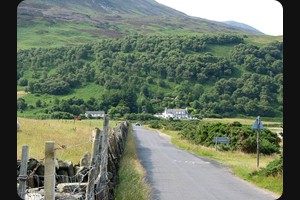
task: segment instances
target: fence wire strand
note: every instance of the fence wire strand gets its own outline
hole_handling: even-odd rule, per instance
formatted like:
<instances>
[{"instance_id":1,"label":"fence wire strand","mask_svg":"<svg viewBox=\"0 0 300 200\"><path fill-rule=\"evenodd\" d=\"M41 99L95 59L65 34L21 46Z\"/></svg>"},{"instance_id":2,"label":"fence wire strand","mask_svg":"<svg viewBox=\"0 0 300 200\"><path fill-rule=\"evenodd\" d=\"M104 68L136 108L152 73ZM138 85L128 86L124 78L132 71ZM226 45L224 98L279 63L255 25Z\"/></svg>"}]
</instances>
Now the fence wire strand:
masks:
<instances>
[{"instance_id":1,"label":"fence wire strand","mask_svg":"<svg viewBox=\"0 0 300 200\"><path fill-rule=\"evenodd\" d=\"M121 133L114 133L115 131L122 132L124 128L120 128L114 129L113 133L109 135L109 130L107 126L105 132L101 131L101 137L95 139L95 134L85 142L73 145L69 145L61 144L56 143L58 147L54 149L56 155L59 150L59 156L55 156L56 168L53 174L36 175L37 169L41 166L41 162L37 163L33 170L27 171L28 175L17 175L17 183L22 179L26 179L28 184L30 182L37 184L32 188L27 184L25 192L26 198L31 198L39 196L38 190L45 189L43 183L47 178L54 177L56 181L63 181L63 183L75 183L70 191L66 196L61 195L58 199L70 199L70 195L82 195L82 199L86 199L84 195L86 189L89 184L94 184L94 189L93 194L90 198L94 200L108 200L109 189L108 182L109 184L108 173L108 169L109 159L113 159L111 162L115 162L114 161L113 157L117 158L119 155L113 155L109 156L108 153L112 154L112 150L117 153L122 153L120 146L123 146L124 138L122 138L123 134ZM65 152L71 149L75 148L92 143L96 143L100 145L97 147L99 151L97 155L94 155L94 159L91 159L87 162L94 162L89 164L90 166L82 169L73 176L66 175L62 174L58 174L58 167L59 169L58 159L62 157ZM96 174L91 180L86 180L88 176L90 170L95 170ZM21 168L21 164L17 165L17 170ZM56 185L55 191L58 192L57 183ZM42 158L41 161L45 161L45 158ZM95 196L98 199L94 199ZM110 146L114 146L113 148Z\"/></svg>"}]
</instances>

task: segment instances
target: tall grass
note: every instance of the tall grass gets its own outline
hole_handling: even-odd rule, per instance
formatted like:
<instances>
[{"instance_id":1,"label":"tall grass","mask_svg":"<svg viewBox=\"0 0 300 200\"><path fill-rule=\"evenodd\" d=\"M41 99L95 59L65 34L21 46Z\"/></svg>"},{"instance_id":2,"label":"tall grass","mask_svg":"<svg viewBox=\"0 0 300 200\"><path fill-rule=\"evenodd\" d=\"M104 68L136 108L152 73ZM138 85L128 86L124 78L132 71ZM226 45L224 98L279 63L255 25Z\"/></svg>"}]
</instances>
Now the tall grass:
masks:
<instances>
[{"instance_id":1,"label":"tall grass","mask_svg":"<svg viewBox=\"0 0 300 200\"><path fill-rule=\"evenodd\" d=\"M151 189L147 182L145 178L146 176L146 171L142 166L138 158L135 140L132 133L132 126L126 140L125 149L121 162L119 172L119 183L117 186L116 191L115 200L146 200L150 199Z\"/></svg>"},{"instance_id":2,"label":"tall grass","mask_svg":"<svg viewBox=\"0 0 300 200\"><path fill-rule=\"evenodd\" d=\"M38 160L42 160L45 155L45 141L54 141L56 150L55 155L58 159L65 160L69 160L74 163L78 163L86 151L91 152L92 146L92 131L97 127L102 130L103 126L103 120L83 120L79 121L75 120L40 120L17 117L20 124L20 129L17 133L17 159L21 159L22 149L22 145L28 145L29 149L29 156ZM109 127L114 127L116 123L110 120Z\"/></svg>"}]
</instances>

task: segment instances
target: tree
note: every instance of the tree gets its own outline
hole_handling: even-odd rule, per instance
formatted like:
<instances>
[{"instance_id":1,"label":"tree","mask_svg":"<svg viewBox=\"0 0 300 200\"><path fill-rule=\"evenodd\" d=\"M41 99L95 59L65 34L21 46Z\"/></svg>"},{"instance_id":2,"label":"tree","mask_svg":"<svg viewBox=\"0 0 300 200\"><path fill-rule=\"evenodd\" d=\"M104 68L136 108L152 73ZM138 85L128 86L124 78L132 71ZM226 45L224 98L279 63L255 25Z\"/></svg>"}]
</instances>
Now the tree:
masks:
<instances>
[{"instance_id":1,"label":"tree","mask_svg":"<svg viewBox=\"0 0 300 200\"><path fill-rule=\"evenodd\" d=\"M28 84L28 79L24 78L20 78L18 81L18 85L21 86L27 86Z\"/></svg>"},{"instance_id":2,"label":"tree","mask_svg":"<svg viewBox=\"0 0 300 200\"><path fill-rule=\"evenodd\" d=\"M17 110L20 111L25 110L27 108L27 104L25 100L26 99L20 98L18 98L17 101Z\"/></svg>"},{"instance_id":3,"label":"tree","mask_svg":"<svg viewBox=\"0 0 300 200\"><path fill-rule=\"evenodd\" d=\"M36 104L36 107L41 107L42 105L41 101L42 100L38 99L35 104Z\"/></svg>"}]
</instances>

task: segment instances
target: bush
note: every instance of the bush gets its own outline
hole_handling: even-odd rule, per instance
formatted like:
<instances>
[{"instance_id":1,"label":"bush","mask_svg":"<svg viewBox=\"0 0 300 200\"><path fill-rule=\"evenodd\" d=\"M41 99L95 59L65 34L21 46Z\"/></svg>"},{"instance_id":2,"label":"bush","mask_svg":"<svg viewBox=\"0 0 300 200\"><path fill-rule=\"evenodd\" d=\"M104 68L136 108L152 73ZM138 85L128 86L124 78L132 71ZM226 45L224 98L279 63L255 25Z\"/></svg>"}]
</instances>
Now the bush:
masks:
<instances>
[{"instance_id":1,"label":"bush","mask_svg":"<svg viewBox=\"0 0 300 200\"><path fill-rule=\"evenodd\" d=\"M260 145L260 152L263 154L267 155L271 155L273 153L279 153L279 148L275 145L277 144L272 143L269 141L265 139L262 139Z\"/></svg>"},{"instance_id":2,"label":"bush","mask_svg":"<svg viewBox=\"0 0 300 200\"><path fill-rule=\"evenodd\" d=\"M18 82L18 85L21 86L27 86L28 84L28 80L25 78L20 78Z\"/></svg>"},{"instance_id":3,"label":"bush","mask_svg":"<svg viewBox=\"0 0 300 200\"><path fill-rule=\"evenodd\" d=\"M152 129L153 128L160 129L162 127L159 123L158 121L151 121L149 125Z\"/></svg>"},{"instance_id":4,"label":"bush","mask_svg":"<svg viewBox=\"0 0 300 200\"><path fill-rule=\"evenodd\" d=\"M173 129L176 130L180 129L179 134L184 138L192 142L192 143L207 146L215 146L214 137L230 137L230 143L226 146L219 149L225 151L229 151L239 150L246 153L255 153L257 150L257 142L256 133L248 126L243 125L238 122L234 122L230 124L220 123L215 123L205 124L200 121L197 126L191 122L187 123L183 126L172 125ZM260 141L260 152L263 154L269 155L274 153L278 153L280 148L279 142L280 142L276 134L267 129L266 129L261 132Z\"/></svg>"},{"instance_id":5,"label":"bush","mask_svg":"<svg viewBox=\"0 0 300 200\"><path fill-rule=\"evenodd\" d=\"M50 117L54 119L73 119L73 117L74 115L70 113L66 112L54 112L52 113L51 113Z\"/></svg>"},{"instance_id":6,"label":"bush","mask_svg":"<svg viewBox=\"0 0 300 200\"><path fill-rule=\"evenodd\" d=\"M265 168L261 168L261 169L257 171L257 170L251 173L250 175L253 176L257 175L268 176L275 176L279 174L283 175L283 154L281 151L280 158L274 160L269 163Z\"/></svg>"}]
</instances>

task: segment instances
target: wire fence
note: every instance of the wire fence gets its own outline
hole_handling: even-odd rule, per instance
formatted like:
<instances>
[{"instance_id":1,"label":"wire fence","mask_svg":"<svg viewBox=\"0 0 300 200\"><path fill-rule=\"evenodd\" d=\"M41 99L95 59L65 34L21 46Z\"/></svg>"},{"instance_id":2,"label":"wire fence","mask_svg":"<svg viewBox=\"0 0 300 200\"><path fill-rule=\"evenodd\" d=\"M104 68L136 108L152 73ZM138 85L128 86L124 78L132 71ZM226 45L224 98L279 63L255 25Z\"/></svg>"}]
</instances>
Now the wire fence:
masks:
<instances>
[{"instance_id":1,"label":"wire fence","mask_svg":"<svg viewBox=\"0 0 300 200\"><path fill-rule=\"evenodd\" d=\"M45 157L39 161L33 158L28 159L28 151L29 147L25 144L22 148L22 156L21 161L17 161L17 192L21 199L29 199L40 200L44 199L51 200L58 199L63 200L69 199L96 200L109 200L114 199L114 191L119 179L118 172L120 160L124 150L125 142L128 132L129 122L127 121L120 123L113 130L109 130L109 118L105 115L103 129L95 128L92 133L92 137L88 141L67 147L51 141L45 142ZM81 146L84 145L91 145L91 153L87 152L82 158L78 164L74 165L70 162L57 159L57 155L61 155L66 151Z\"/></svg>"}]
</instances>

